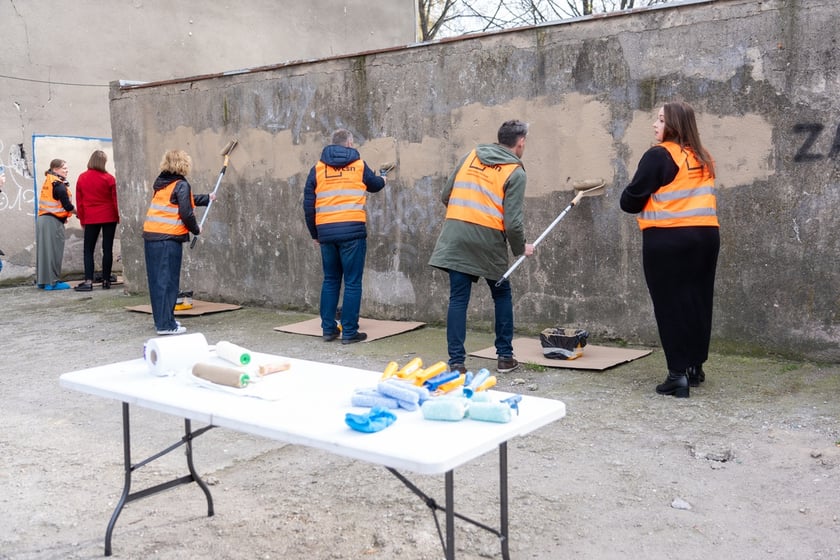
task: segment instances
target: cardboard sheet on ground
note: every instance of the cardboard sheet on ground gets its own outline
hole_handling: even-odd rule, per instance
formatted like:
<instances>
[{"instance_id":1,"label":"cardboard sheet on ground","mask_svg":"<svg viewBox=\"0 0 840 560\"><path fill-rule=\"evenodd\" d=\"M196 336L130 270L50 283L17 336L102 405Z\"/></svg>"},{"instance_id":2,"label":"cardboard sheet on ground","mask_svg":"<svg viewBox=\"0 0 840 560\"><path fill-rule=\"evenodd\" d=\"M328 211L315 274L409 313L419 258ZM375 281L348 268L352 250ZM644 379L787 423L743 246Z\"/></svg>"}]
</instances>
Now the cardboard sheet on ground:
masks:
<instances>
[{"instance_id":1,"label":"cardboard sheet on ground","mask_svg":"<svg viewBox=\"0 0 840 560\"><path fill-rule=\"evenodd\" d=\"M651 353L650 350L629 349L588 344L583 348L583 355L573 360L560 360L545 358L539 338L514 338L513 343L514 353L519 363L529 363L558 368L602 370L643 357ZM493 359L497 358L495 347L490 347L482 350L470 353L471 356Z\"/></svg>"},{"instance_id":2,"label":"cardboard sheet on ground","mask_svg":"<svg viewBox=\"0 0 840 560\"><path fill-rule=\"evenodd\" d=\"M426 324L421 322L401 321L379 320L363 318L359 318L359 330L367 334L366 342L391 336L417 329ZM292 324L275 327L273 330L290 333L322 337L321 319L317 317L312 319Z\"/></svg>"},{"instance_id":3,"label":"cardboard sheet on ground","mask_svg":"<svg viewBox=\"0 0 840 560\"><path fill-rule=\"evenodd\" d=\"M193 308L186 310L175 310L175 316L199 316L205 314L221 312L241 309L241 306L232 304L209 302L193 299ZM151 305L147 305L127 306L127 310L152 314Z\"/></svg>"}]
</instances>

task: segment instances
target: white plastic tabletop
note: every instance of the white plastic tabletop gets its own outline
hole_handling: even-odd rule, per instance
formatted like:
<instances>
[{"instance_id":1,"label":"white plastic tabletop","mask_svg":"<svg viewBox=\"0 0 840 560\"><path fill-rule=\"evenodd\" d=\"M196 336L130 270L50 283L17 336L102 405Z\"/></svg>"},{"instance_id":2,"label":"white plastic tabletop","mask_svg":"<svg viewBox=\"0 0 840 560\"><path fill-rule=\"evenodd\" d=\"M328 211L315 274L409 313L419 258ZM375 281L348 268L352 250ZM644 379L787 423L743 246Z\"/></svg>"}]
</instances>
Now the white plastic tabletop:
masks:
<instances>
[{"instance_id":1,"label":"white plastic tabletop","mask_svg":"<svg viewBox=\"0 0 840 560\"><path fill-rule=\"evenodd\" d=\"M200 382L188 372L161 378L150 373L143 358L66 373L59 378L63 387L242 432L290 443L318 448L335 454L389 467L428 475L445 473L489 451L516 436L526 434L565 416L565 405L561 401L523 395L518 416L514 410L510 423L485 422L466 419L456 422L424 420L421 411L396 410L397 420L390 426L374 434L353 431L344 421L346 412L365 413L368 409L351 406L351 397L355 389L376 386L382 373L311 361L283 358L291 363L290 370L269 375L244 389L213 387L208 382ZM253 352L255 362L277 361L278 357ZM491 391L492 397L499 399L511 394Z\"/></svg>"}]
</instances>

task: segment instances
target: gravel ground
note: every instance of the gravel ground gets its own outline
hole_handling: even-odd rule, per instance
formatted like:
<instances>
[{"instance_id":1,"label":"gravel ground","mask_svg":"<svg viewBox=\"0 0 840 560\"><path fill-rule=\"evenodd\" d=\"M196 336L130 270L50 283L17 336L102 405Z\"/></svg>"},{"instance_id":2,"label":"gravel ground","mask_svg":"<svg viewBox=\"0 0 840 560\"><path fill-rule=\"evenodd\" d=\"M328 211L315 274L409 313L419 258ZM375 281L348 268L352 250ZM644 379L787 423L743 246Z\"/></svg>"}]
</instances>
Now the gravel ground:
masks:
<instances>
[{"instance_id":1,"label":"gravel ground","mask_svg":"<svg viewBox=\"0 0 840 560\"><path fill-rule=\"evenodd\" d=\"M707 382L686 400L657 396L652 389L664 375L664 357L656 348L650 356L601 372L526 367L500 378L500 388L565 401L567 418L509 443L511 555L514 559L795 559L840 559L840 366L714 354L707 365ZM0 366L0 405L4 427L0 439L0 507L7 521L0 525L0 559L77 559L102 557L105 528L123 487L120 404L59 387L60 373L141 356L143 342L155 335L149 315L126 311L125 306L147 303L146 298L115 289L82 294L71 291L48 293L27 286L0 288L4 351ZM121 514L113 536L114 558L301 559L439 559L443 556L433 517L425 504L382 468L308 449L215 428L195 442L196 469L211 484L216 514L207 518L203 495L193 484L129 504ZM418 355L428 364L445 358L445 331L431 327L371 343L347 346L272 330L312 315L247 306L237 311L181 319L191 332L202 332L212 344L224 338L258 351L374 370ZM494 524L497 505L496 457L493 452L455 471L456 502L460 513ZM139 460L176 441L183 424L177 418L132 408L133 459ZM456 522L458 559L501 558L497 540L488 532ZM134 489L183 474L183 457L176 452L137 471ZM418 477L411 479L439 501L443 500L443 477ZM469 332L469 349L490 347L493 338L488 332ZM489 360L469 359L470 369L493 365Z\"/></svg>"}]
</instances>

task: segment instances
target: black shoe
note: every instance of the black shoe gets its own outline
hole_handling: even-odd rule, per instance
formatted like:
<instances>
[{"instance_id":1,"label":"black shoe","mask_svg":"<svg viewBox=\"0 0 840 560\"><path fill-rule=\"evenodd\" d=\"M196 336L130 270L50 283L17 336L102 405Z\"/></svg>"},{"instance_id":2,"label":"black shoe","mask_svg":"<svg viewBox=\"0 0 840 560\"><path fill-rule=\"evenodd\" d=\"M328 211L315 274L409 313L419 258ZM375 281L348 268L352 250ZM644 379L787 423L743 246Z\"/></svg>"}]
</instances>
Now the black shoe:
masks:
<instances>
[{"instance_id":1,"label":"black shoe","mask_svg":"<svg viewBox=\"0 0 840 560\"><path fill-rule=\"evenodd\" d=\"M664 395L671 395L680 398L689 398L689 382L687 374L684 372L675 372L669 371L666 381L656 387L656 393Z\"/></svg>"},{"instance_id":2,"label":"black shoe","mask_svg":"<svg viewBox=\"0 0 840 560\"><path fill-rule=\"evenodd\" d=\"M335 333L325 334L321 337L324 342L330 342L338 338L339 334L338 332L333 332Z\"/></svg>"},{"instance_id":3,"label":"black shoe","mask_svg":"<svg viewBox=\"0 0 840 560\"><path fill-rule=\"evenodd\" d=\"M497 371L500 373L508 373L515 370L519 367L519 363L514 357L510 356L511 357L499 357L497 361Z\"/></svg>"},{"instance_id":4,"label":"black shoe","mask_svg":"<svg viewBox=\"0 0 840 560\"><path fill-rule=\"evenodd\" d=\"M367 334L363 332L357 332L356 335L350 338L343 338L341 343L345 345L363 341L367 339Z\"/></svg>"},{"instance_id":5,"label":"black shoe","mask_svg":"<svg viewBox=\"0 0 840 560\"><path fill-rule=\"evenodd\" d=\"M687 369L687 373L690 387L697 387L705 381L705 374L702 368L702 364L698 366L692 366Z\"/></svg>"},{"instance_id":6,"label":"black shoe","mask_svg":"<svg viewBox=\"0 0 840 560\"><path fill-rule=\"evenodd\" d=\"M102 284L102 288L106 290L111 288L111 281L109 280L103 280Z\"/></svg>"},{"instance_id":7,"label":"black shoe","mask_svg":"<svg viewBox=\"0 0 840 560\"><path fill-rule=\"evenodd\" d=\"M89 292L93 290L92 282L88 280L85 280L85 281L74 287L74 290L78 292Z\"/></svg>"}]
</instances>

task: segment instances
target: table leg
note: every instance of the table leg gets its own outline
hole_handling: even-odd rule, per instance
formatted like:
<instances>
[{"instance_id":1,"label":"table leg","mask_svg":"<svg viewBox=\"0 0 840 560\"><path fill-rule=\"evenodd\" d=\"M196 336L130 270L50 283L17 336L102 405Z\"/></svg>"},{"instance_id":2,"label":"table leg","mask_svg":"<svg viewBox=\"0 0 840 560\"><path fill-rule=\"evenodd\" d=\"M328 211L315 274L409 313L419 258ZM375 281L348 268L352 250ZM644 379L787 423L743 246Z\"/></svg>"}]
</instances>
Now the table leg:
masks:
<instances>
[{"instance_id":1,"label":"table leg","mask_svg":"<svg viewBox=\"0 0 840 560\"><path fill-rule=\"evenodd\" d=\"M446 537L446 545L445 550L446 556L446 560L455 560L455 543L454 520L455 516L454 511L454 472L451 470L445 473L445 490L446 510L445 515Z\"/></svg>"},{"instance_id":2,"label":"table leg","mask_svg":"<svg viewBox=\"0 0 840 560\"><path fill-rule=\"evenodd\" d=\"M500 473L499 486L500 508L500 536L502 556L504 560L509 560L509 538L508 493L508 474L507 451L507 442L502 442L499 447L499 467Z\"/></svg>"},{"instance_id":3,"label":"table leg","mask_svg":"<svg viewBox=\"0 0 840 560\"><path fill-rule=\"evenodd\" d=\"M129 404L123 401L122 406L124 461L124 487L121 496L108 524L105 537L105 556L111 556L112 552L111 542L114 527L125 504L135 500L155 494L176 486L195 482L201 489L205 495L208 506L208 517L214 515L214 508L211 494L208 487L200 477L194 467L192 449L192 440L215 427L210 425L195 431L191 430L191 420L185 419L185 433L181 440L163 450L136 464L132 464L131 457L130 424ZM184 444L187 466L190 474L135 492L131 494L132 473L136 470L182 446Z\"/></svg>"},{"instance_id":4,"label":"table leg","mask_svg":"<svg viewBox=\"0 0 840 560\"><path fill-rule=\"evenodd\" d=\"M500 540L501 553L504 560L510 560L509 547L508 478L507 442L503 442L499 447L499 488L500 510L500 528L496 529L466 516L455 512L454 499L454 471L450 470L445 473L445 503L443 507L420 489L403 475L391 467L385 467L390 472L415 494L421 498L432 511L434 519L445 555L445 560L455 560L455 539L454 520L457 518L496 535ZM438 510L445 512L445 536L441 530L437 515Z\"/></svg>"}]
</instances>

